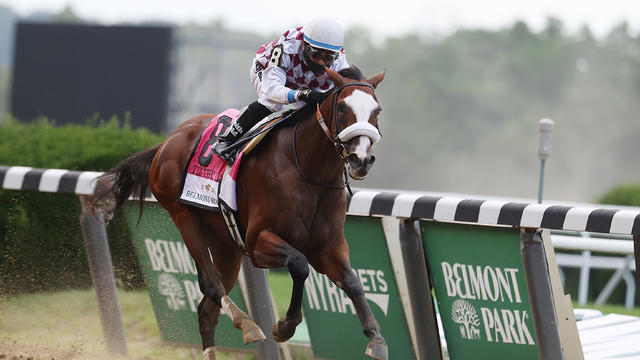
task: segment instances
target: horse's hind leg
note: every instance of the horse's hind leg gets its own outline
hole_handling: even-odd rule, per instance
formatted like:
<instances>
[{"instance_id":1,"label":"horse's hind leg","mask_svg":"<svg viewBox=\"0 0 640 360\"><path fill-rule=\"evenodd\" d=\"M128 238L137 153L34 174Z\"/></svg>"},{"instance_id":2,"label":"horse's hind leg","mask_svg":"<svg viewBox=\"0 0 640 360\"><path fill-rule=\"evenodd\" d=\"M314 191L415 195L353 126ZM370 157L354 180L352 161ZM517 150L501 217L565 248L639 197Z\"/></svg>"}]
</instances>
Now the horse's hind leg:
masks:
<instances>
[{"instance_id":1,"label":"horse's hind leg","mask_svg":"<svg viewBox=\"0 0 640 360\"><path fill-rule=\"evenodd\" d=\"M234 326L242 331L245 344L266 339L259 327L229 298L219 271L211 260L207 240L210 235L210 228L206 226L201 216L187 207L176 204L179 208L169 212L178 228L186 245L198 268L199 283L202 293L213 301L219 307L225 310L232 320ZM232 281L229 287L233 287L239 266L239 260L235 259L237 267L230 278ZM209 331L213 333L213 328L208 330L206 326L202 327L201 333L208 337ZM209 340L203 338L203 349L208 350L205 346L209 344ZM213 248L214 258L218 258L218 251ZM209 309L210 305L206 304L201 308ZM213 336L210 343L214 342ZM203 319L209 317L205 315Z\"/></svg>"},{"instance_id":2,"label":"horse's hind leg","mask_svg":"<svg viewBox=\"0 0 640 360\"><path fill-rule=\"evenodd\" d=\"M203 360L216 360L215 351L215 328L218 322L220 313L220 308L212 299L205 295L198 306L198 317L199 329L202 341L203 349Z\"/></svg>"},{"instance_id":3,"label":"horse's hind leg","mask_svg":"<svg viewBox=\"0 0 640 360\"><path fill-rule=\"evenodd\" d=\"M212 254L214 264L222 278L222 281L227 294L232 289L236 282L241 263L242 255L235 246L224 242L214 238L214 241L209 243L209 248ZM221 309L210 297L204 296L198 307L198 316L199 328L203 345L203 356L204 360L215 360L215 329L218 322ZM199 283L204 286L203 272L198 267ZM215 232L215 229L211 229L208 233ZM222 231L227 231L223 227Z\"/></svg>"},{"instance_id":4,"label":"horse's hind leg","mask_svg":"<svg viewBox=\"0 0 640 360\"><path fill-rule=\"evenodd\" d=\"M348 248L345 240L343 245L336 248L333 254L328 256L319 257L312 262L316 270L327 275L331 281L344 291L353 303L363 328L363 332L370 340L366 348L365 354L376 359L388 359L388 348L382 335L380 327L371 310L365 296L363 288L361 283L351 269L350 263L348 257Z\"/></svg>"},{"instance_id":5,"label":"horse's hind leg","mask_svg":"<svg viewBox=\"0 0 640 360\"><path fill-rule=\"evenodd\" d=\"M309 273L309 269L307 259L304 255L287 243L277 235L269 231L265 230L259 234L257 244L253 251L254 258L254 262L257 266L270 268L287 266L293 281L292 293L289 307L287 311L285 319L278 321L274 326L272 333L274 339L279 342L283 342L289 339L294 335L297 325L301 323L302 319L302 309L301 311L304 283Z\"/></svg>"}]
</instances>

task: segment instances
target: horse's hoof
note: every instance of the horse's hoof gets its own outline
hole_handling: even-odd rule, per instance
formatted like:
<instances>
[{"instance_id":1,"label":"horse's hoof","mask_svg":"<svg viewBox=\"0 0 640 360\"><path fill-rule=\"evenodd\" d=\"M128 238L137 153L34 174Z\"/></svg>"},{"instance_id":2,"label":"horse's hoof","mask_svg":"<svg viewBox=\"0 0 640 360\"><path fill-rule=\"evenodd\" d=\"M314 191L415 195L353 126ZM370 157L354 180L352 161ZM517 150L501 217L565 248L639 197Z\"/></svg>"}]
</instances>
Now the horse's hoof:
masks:
<instances>
[{"instance_id":1,"label":"horse's hoof","mask_svg":"<svg viewBox=\"0 0 640 360\"><path fill-rule=\"evenodd\" d=\"M273 337L275 341L280 342L284 342L290 339L295 333L295 327L287 327L287 322L283 320L279 320L274 326L272 332Z\"/></svg>"},{"instance_id":2,"label":"horse's hoof","mask_svg":"<svg viewBox=\"0 0 640 360\"><path fill-rule=\"evenodd\" d=\"M382 360L388 360L388 349L387 345L379 342L370 341L367 345L366 349L365 354L375 359Z\"/></svg>"},{"instance_id":3,"label":"horse's hoof","mask_svg":"<svg viewBox=\"0 0 640 360\"><path fill-rule=\"evenodd\" d=\"M203 360L216 360L216 358L215 347L211 346L212 347L209 347L203 351Z\"/></svg>"},{"instance_id":4,"label":"horse's hoof","mask_svg":"<svg viewBox=\"0 0 640 360\"><path fill-rule=\"evenodd\" d=\"M266 337L260 328L253 321L249 320L244 320L242 328L243 330L243 340L245 345L254 342L262 341L266 340Z\"/></svg>"}]
</instances>

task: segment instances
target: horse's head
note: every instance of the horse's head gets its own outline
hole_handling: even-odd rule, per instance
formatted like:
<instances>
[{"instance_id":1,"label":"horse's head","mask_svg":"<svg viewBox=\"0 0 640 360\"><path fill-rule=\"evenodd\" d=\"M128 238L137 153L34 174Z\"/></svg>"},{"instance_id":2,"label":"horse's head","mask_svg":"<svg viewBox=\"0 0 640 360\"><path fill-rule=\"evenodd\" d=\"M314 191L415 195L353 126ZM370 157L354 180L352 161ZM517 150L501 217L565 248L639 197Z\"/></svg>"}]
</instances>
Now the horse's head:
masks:
<instances>
[{"instance_id":1,"label":"horse's head","mask_svg":"<svg viewBox=\"0 0 640 360\"><path fill-rule=\"evenodd\" d=\"M322 104L320 109L323 114L330 114L329 120L336 143L340 148L341 155L349 167L349 174L353 179L360 180L365 178L369 170L375 161L375 157L372 151L372 147L381 137L378 127L378 118L381 108L375 95L375 89L385 76L385 72L380 73L369 79L364 78L357 68L352 67L350 72L352 76L346 77L337 72L326 69L328 75L335 85L335 91Z\"/></svg>"}]
</instances>

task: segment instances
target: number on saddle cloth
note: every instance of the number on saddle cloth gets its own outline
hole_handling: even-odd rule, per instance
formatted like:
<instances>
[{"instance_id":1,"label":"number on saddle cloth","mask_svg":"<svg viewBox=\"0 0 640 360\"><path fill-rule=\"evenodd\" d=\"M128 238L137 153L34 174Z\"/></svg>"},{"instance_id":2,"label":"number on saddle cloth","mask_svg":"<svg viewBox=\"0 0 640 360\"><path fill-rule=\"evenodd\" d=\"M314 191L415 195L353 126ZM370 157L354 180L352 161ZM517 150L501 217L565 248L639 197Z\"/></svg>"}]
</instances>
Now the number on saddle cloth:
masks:
<instances>
[{"instance_id":1,"label":"number on saddle cloth","mask_svg":"<svg viewBox=\"0 0 640 360\"><path fill-rule=\"evenodd\" d=\"M203 149L210 149L217 141L220 136L226 133L227 130L230 126L232 121L231 117L225 115L221 115L218 119L217 129L211 133L209 138L204 145ZM205 150L199 155L198 160L199 164L204 167L209 165L213 157L213 151L209 150Z\"/></svg>"}]
</instances>

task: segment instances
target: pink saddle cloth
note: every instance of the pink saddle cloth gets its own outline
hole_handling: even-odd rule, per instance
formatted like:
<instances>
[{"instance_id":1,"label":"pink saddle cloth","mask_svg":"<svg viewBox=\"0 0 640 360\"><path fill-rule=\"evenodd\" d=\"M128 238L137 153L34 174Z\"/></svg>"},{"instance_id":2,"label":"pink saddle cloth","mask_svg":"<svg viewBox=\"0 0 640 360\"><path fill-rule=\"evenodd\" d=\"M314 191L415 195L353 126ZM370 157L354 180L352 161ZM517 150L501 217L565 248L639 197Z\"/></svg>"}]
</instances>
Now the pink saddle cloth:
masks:
<instances>
[{"instance_id":1,"label":"pink saddle cloth","mask_svg":"<svg viewBox=\"0 0 640 360\"><path fill-rule=\"evenodd\" d=\"M219 208L218 201L222 200L233 210L237 210L235 194L235 181L242 158L242 151L232 166L228 166L226 162L213 153L213 147L216 143L219 136L223 134L239 116L240 111L235 109L228 109L213 118L202 135L189 161L183 177L181 191L178 201L205 209L214 210Z\"/></svg>"}]
</instances>

